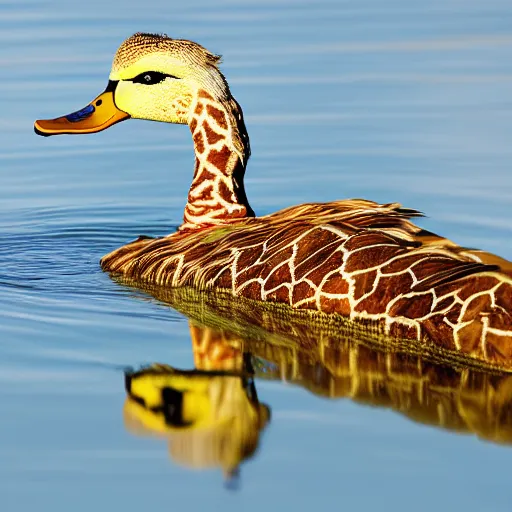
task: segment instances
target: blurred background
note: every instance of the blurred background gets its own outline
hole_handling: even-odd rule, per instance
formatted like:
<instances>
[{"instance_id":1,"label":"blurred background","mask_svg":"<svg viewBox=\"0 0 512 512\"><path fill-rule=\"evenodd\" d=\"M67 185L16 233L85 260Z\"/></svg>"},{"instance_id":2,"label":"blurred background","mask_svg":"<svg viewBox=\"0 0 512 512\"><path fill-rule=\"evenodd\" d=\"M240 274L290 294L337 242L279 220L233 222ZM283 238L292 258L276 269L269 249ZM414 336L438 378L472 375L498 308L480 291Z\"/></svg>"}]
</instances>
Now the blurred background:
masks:
<instances>
[{"instance_id":1,"label":"blurred background","mask_svg":"<svg viewBox=\"0 0 512 512\"><path fill-rule=\"evenodd\" d=\"M296 203L362 197L381 202L399 202L429 215L421 225L467 246L478 247L511 259L512 144L512 5L509 0L197 0L121 0L73 2L66 0L0 0L0 180L0 487L3 511L89 509L93 507L133 510L148 506L251 510L343 506L359 510L374 508L430 510L434 507L510 511L510 449L413 424L388 410L374 410L346 401L323 401L300 388L263 381L258 387L261 398L272 407L273 417L257 457L243 466L239 493L227 492L220 471L189 472L170 462L164 442L133 437L123 428L123 366L159 361L185 368L193 365L187 323L179 313L116 285L97 267L100 256L141 234L162 235L172 232L180 223L193 168L193 147L186 127L139 121L124 122L102 133L81 137L36 137L32 127L34 119L56 117L82 108L105 88L114 52L123 40L136 31L163 32L174 38L193 39L223 57L222 69L245 114L253 152L246 175L246 192L255 211L262 215Z\"/></svg>"}]
</instances>

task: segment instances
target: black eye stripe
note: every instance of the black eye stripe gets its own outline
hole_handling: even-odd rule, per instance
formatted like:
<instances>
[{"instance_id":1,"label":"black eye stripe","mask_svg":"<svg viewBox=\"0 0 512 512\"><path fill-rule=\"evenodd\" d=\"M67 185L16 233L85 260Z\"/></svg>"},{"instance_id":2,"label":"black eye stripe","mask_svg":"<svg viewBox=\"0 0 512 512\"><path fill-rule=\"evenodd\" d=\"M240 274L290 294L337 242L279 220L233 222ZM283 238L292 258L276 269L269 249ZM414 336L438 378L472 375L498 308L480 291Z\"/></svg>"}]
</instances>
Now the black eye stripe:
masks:
<instances>
[{"instance_id":1,"label":"black eye stripe","mask_svg":"<svg viewBox=\"0 0 512 512\"><path fill-rule=\"evenodd\" d=\"M133 78L128 80L134 83L138 83L148 85L153 85L161 82L167 78L178 79L178 77L172 75L159 72L155 71L147 71L142 73L141 73Z\"/></svg>"}]
</instances>

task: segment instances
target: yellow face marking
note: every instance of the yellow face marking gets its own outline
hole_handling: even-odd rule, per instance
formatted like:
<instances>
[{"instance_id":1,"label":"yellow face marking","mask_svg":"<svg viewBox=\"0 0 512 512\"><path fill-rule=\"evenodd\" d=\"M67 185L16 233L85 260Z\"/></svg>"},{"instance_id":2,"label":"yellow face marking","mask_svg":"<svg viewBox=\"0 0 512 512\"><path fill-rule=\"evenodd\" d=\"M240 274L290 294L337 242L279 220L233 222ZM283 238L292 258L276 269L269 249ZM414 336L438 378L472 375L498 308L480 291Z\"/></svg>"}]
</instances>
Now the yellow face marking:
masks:
<instances>
[{"instance_id":1,"label":"yellow face marking","mask_svg":"<svg viewBox=\"0 0 512 512\"><path fill-rule=\"evenodd\" d=\"M128 113L134 118L173 123L187 124L188 120L188 112L192 99L192 95L188 86L179 80L168 78L157 84L151 85L140 84L129 81L120 81L116 89L115 98L116 103L120 109ZM180 100L179 105L176 100Z\"/></svg>"},{"instance_id":2,"label":"yellow face marking","mask_svg":"<svg viewBox=\"0 0 512 512\"><path fill-rule=\"evenodd\" d=\"M184 124L188 122L188 115L194 92L193 80L188 79L192 74L190 68L171 56L160 53L154 53L143 57L128 67L117 70L113 70L110 75L111 80L119 81L115 93L116 105L122 110L128 113L134 118L145 119L164 122ZM146 72L159 72L168 75L172 75L158 83L150 85L132 82L132 79Z\"/></svg>"}]
</instances>

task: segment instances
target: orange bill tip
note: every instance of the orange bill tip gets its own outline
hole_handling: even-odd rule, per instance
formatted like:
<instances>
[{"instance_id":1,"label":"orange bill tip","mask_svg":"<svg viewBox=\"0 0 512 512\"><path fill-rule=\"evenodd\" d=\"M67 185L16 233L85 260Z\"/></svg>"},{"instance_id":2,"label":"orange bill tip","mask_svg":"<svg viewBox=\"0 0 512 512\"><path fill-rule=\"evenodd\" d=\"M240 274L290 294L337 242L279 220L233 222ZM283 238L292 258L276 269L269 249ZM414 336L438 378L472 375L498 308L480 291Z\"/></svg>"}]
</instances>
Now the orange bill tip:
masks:
<instances>
[{"instance_id":1,"label":"orange bill tip","mask_svg":"<svg viewBox=\"0 0 512 512\"><path fill-rule=\"evenodd\" d=\"M104 130L113 125L129 118L129 114L125 113L116 107L114 99L114 91L107 90L100 95L88 105L82 109L65 116L47 120L37 120L34 124L34 130L38 135L47 136L62 134L85 134L98 132Z\"/></svg>"}]
</instances>

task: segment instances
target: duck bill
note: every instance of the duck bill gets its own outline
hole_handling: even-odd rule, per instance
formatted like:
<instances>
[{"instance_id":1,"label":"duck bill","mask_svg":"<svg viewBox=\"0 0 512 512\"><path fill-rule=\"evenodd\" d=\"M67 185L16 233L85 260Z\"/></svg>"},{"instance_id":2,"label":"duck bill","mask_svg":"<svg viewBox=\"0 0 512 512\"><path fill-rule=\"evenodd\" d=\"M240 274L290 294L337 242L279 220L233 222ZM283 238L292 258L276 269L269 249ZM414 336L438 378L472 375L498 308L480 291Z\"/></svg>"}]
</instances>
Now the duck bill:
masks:
<instances>
[{"instance_id":1,"label":"duck bill","mask_svg":"<svg viewBox=\"0 0 512 512\"><path fill-rule=\"evenodd\" d=\"M68 115L48 120L37 120L34 125L34 130L38 135L47 136L62 134L83 134L99 132L121 121L128 119L131 116L118 108L115 103L114 96L115 87L117 82L110 81L106 90L85 107Z\"/></svg>"}]
</instances>

